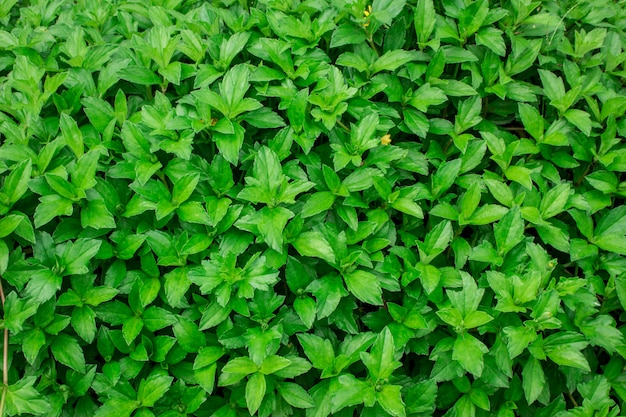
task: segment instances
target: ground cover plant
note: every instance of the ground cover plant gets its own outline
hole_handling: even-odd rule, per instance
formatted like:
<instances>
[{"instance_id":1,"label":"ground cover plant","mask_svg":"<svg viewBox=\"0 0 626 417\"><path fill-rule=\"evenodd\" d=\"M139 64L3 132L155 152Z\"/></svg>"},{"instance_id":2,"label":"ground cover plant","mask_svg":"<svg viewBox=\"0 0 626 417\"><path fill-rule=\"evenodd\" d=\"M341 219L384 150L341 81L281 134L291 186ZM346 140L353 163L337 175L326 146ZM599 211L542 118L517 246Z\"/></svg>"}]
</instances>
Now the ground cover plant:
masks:
<instances>
[{"instance_id":1,"label":"ground cover plant","mask_svg":"<svg viewBox=\"0 0 626 417\"><path fill-rule=\"evenodd\" d=\"M134 417L161 416L489 416L622 416L626 394L624 325L626 298L626 185L621 174L626 171L625 1L350 0L114 0L0 0L0 264L3 346L0 415Z\"/></svg>"}]
</instances>

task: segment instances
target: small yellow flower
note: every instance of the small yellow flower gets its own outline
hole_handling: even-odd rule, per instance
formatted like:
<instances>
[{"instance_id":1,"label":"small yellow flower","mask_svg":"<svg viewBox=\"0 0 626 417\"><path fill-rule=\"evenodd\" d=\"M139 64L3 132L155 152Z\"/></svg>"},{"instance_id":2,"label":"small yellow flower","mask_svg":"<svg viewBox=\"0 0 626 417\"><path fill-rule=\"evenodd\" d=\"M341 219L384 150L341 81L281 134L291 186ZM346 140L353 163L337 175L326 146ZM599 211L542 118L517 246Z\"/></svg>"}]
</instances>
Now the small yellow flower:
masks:
<instances>
[{"instance_id":1,"label":"small yellow flower","mask_svg":"<svg viewBox=\"0 0 626 417\"><path fill-rule=\"evenodd\" d=\"M385 146L390 144L392 142L390 134L385 134L381 139L381 144Z\"/></svg>"},{"instance_id":2,"label":"small yellow flower","mask_svg":"<svg viewBox=\"0 0 626 417\"><path fill-rule=\"evenodd\" d=\"M366 10L363 11L364 18L368 18L370 15L372 11L372 7L373 6L369 5ZM363 22L363 27L366 28L369 26L369 22L365 22L364 24Z\"/></svg>"}]
</instances>

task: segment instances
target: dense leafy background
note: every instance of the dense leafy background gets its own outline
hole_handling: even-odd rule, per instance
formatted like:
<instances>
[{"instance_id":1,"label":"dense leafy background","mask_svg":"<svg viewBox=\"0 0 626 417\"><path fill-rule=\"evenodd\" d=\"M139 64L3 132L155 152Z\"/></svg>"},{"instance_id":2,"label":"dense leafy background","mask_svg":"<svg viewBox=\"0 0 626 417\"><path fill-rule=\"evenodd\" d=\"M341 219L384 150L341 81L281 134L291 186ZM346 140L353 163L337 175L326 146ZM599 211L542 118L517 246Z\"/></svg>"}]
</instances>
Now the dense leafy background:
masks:
<instances>
[{"instance_id":1,"label":"dense leafy background","mask_svg":"<svg viewBox=\"0 0 626 417\"><path fill-rule=\"evenodd\" d=\"M624 306L626 302L626 182L621 181L626 170L625 2L614 0L550 1L424 0L260 0L256 1L130 0L0 0L0 271L5 298L2 325L9 337L2 406L7 415L86 416L329 416L618 416L626 398Z\"/></svg>"}]
</instances>

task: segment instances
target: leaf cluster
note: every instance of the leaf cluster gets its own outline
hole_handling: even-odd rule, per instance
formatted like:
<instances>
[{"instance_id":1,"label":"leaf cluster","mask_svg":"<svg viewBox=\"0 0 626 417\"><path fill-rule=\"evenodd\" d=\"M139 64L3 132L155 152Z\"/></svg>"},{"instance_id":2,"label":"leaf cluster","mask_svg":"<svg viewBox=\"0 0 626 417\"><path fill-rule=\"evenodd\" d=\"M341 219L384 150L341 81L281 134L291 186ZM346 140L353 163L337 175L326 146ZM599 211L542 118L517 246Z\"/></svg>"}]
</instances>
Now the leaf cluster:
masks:
<instances>
[{"instance_id":1,"label":"leaf cluster","mask_svg":"<svg viewBox=\"0 0 626 417\"><path fill-rule=\"evenodd\" d=\"M617 416L624 412L626 397L626 206L626 143L626 6L622 0L212 0L90 1L0 0L0 277L5 347L0 415L127 417L349 416L544 417Z\"/></svg>"}]
</instances>

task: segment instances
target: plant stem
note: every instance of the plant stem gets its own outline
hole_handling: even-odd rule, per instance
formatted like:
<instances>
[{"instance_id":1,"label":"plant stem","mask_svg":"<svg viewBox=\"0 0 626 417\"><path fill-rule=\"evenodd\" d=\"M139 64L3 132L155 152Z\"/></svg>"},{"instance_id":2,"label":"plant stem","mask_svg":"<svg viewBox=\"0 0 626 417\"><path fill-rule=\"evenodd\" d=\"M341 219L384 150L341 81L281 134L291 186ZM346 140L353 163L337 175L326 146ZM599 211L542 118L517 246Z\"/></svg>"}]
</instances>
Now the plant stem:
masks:
<instances>
[{"instance_id":1,"label":"plant stem","mask_svg":"<svg viewBox=\"0 0 626 417\"><path fill-rule=\"evenodd\" d=\"M6 395L8 387L8 356L9 334L8 330L5 322L3 332L4 332L3 345L3 353L2 362L3 366L2 373L2 380L3 384L2 389L2 393L0 401L0 416L4 416L5 405L6 401ZM2 280L0 278L0 300L4 313L5 301L5 296L2 284Z\"/></svg>"},{"instance_id":2,"label":"plant stem","mask_svg":"<svg viewBox=\"0 0 626 417\"><path fill-rule=\"evenodd\" d=\"M380 54L374 42L373 43L373 39L370 35L367 40L369 44L372 48L376 54L376 55L380 56Z\"/></svg>"},{"instance_id":3,"label":"plant stem","mask_svg":"<svg viewBox=\"0 0 626 417\"><path fill-rule=\"evenodd\" d=\"M589 172L591 169L593 165L593 162L589 162L583 174L576 180L575 185L578 186L581 184L585 177Z\"/></svg>"},{"instance_id":4,"label":"plant stem","mask_svg":"<svg viewBox=\"0 0 626 417\"><path fill-rule=\"evenodd\" d=\"M577 407L579 406L577 402L569 391L566 391L568 398L572 403L575 407Z\"/></svg>"},{"instance_id":5,"label":"plant stem","mask_svg":"<svg viewBox=\"0 0 626 417\"><path fill-rule=\"evenodd\" d=\"M347 132L350 132L350 128L344 124L341 120L341 119L338 118L336 123Z\"/></svg>"}]
</instances>

